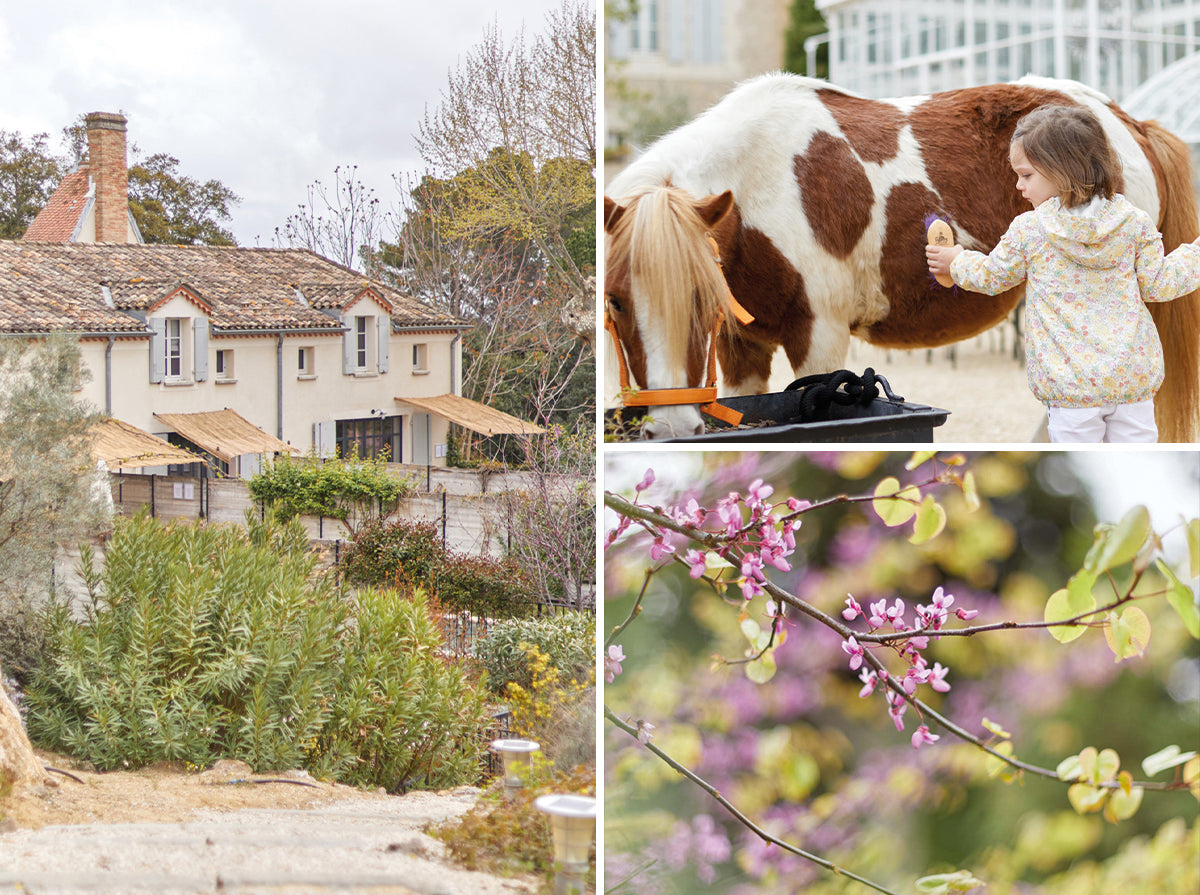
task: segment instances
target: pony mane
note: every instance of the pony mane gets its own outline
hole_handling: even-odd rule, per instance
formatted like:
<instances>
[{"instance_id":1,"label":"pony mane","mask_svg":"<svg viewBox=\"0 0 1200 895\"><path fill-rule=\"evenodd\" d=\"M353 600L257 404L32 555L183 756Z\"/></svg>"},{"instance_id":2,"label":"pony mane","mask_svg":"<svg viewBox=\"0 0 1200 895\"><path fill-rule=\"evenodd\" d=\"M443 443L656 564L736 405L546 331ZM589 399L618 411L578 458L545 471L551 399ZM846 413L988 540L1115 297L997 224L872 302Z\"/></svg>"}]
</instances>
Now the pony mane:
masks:
<instances>
[{"instance_id":1,"label":"pony mane","mask_svg":"<svg viewBox=\"0 0 1200 895\"><path fill-rule=\"evenodd\" d=\"M669 365L678 368L686 367L690 351L709 331L718 313L726 310L727 286L707 240L705 226L695 208L696 199L683 190L661 184L632 199L627 212L613 232L614 248L627 247L630 276L638 285L639 297L648 302L650 316L665 323L662 335Z\"/></svg>"}]
</instances>

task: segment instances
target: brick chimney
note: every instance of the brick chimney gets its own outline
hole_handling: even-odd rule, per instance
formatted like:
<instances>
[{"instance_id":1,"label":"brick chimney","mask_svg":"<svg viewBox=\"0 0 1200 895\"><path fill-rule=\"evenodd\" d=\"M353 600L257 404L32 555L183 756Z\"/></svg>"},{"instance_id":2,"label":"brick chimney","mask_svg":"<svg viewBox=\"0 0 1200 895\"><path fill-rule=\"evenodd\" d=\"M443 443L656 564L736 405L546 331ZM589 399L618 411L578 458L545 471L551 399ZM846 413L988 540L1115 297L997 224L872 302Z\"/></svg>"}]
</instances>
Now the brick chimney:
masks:
<instances>
[{"instance_id":1,"label":"brick chimney","mask_svg":"<svg viewBox=\"0 0 1200 895\"><path fill-rule=\"evenodd\" d=\"M120 114L95 112L87 115L85 120L88 140L89 174L95 184L95 242L125 243L129 241L127 164L126 159L126 118Z\"/></svg>"}]
</instances>

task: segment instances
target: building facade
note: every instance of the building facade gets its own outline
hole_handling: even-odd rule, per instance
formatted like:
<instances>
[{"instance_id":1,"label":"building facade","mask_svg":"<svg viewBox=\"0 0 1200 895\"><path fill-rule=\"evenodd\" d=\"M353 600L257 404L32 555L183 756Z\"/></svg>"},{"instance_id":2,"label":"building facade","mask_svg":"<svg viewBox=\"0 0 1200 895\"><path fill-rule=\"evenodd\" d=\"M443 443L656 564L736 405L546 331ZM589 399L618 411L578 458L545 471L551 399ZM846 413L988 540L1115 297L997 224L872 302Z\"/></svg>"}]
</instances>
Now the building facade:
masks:
<instances>
[{"instance_id":1,"label":"building facade","mask_svg":"<svg viewBox=\"0 0 1200 895\"><path fill-rule=\"evenodd\" d=\"M1028 74L1079 80L1120 102L1154 75L1200 48L1200 0L816 0L828 26L830 81L870 97L904 96L1013 80ZM812 39L808 51L813 54L820 39Z\"/></svg>"},{"instance_id":2,"label":"building facade","mask_svg":"<svg viewBox=\"0 0 1200 895\"><path fill-rule=\"evenodd\" d=\"M96 112L87 116L89 160L68 176L20 241L0 241L0 336L35 339L54 329L76 334L90 377L79 396L106 415L204 455L218 473L246 476L259 468L261 453L231 454L224 444L231 436L214 414L228 409L262 432L301 453L373 457L386 453L389 461L444 466L451 420L472 426L472 413L486 408L461 397L461 335L467 323L307 250L142 244L128 207L124 117Z\"/></svg>"}]
</instances>

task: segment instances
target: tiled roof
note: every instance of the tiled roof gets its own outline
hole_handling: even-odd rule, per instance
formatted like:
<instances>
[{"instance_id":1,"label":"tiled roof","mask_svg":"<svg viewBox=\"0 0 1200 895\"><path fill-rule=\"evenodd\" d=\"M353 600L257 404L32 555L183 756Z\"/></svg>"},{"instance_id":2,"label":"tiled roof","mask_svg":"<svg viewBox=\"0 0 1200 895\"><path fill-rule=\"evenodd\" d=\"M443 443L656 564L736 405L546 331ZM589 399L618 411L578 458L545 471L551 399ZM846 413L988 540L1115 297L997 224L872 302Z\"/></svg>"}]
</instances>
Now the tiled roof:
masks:
<instances>
[{"instance_id":1,"label":"tiled roof","mask_svg":"<svg viewBox=\"0 0 1200 895\"><path fill-rule=\"evenodd\" d=\"M393 307L393 325L464 328L464 320L432 309L418 301L304 249L283 249L125 244L89 244L0 240L0 332L42 332L58 328L79 332L145 332L145 324L128 312L145 311L182 286L210 307L214 331L306 328L340 330L340 323L323 310L341 311L370 287Z\"/></svg>"},{"instance_id":2,"label":"tiled roof","mask_svg":"<svg viewBox=\"0 0 1200 895\"><path fill-rule=\"evenodd\" d=\"M66 175L58 187L27 229L23 238L29 240L70 241L87 205L87 200L90 189L88 170L84 167Z\"/></svg>"}]
</instances>

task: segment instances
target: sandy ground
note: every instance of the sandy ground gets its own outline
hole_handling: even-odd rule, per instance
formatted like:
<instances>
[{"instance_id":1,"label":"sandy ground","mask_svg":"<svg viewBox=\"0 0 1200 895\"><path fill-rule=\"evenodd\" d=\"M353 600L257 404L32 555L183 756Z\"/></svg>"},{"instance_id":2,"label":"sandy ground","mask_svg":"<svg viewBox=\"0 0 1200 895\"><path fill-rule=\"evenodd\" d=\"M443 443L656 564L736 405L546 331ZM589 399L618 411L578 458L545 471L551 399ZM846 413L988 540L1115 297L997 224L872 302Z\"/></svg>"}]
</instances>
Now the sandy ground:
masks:
<instances>
[{"instance_id":1,"label":"sandy ground","mask_svg":"<svg viewBox=\"0 0 1200 895\"><path fill-rule=\"evenodd\" d=\"M1001 331L993 330L950 347L916 351L887 351L853 340L846 367L859 375L869 366L887 379L894 392L912 403L928 405L951 411L946 423L934 429L934 443L969 445L987 443L1022 444L1047 440L1038 432L1045 418L1045 407L1030 393L1023 365L1013 357L1011 331L1001 341Z\"/></svg>"},{"instance_id":2,"label":"sandy ground","mask_svg":"<svg viewBox=\"0 0 1200 895\"><path fill-rule=\"evenodd\" d=\"M536 878L499 878L463 870L446 860L442 843L423 832L427 826L466 813L481 794L471 786L438 793L415 792L396 797L313 781L302 771L256 776L241 762L222 762L204 773L189 773L177 767L157 766L135 772L94 773L72 768L73 778L58 774L45 792L9 799L0 804L0 890L45 895L73 895L77 893L242 893L390 893L394 895L450 895L469 892L481 895L514 895L536 891ZM66 757L39 752L46 764L69 769ZM249 783L267 777L278 782Z\"/></svg>"}]
</instances>

